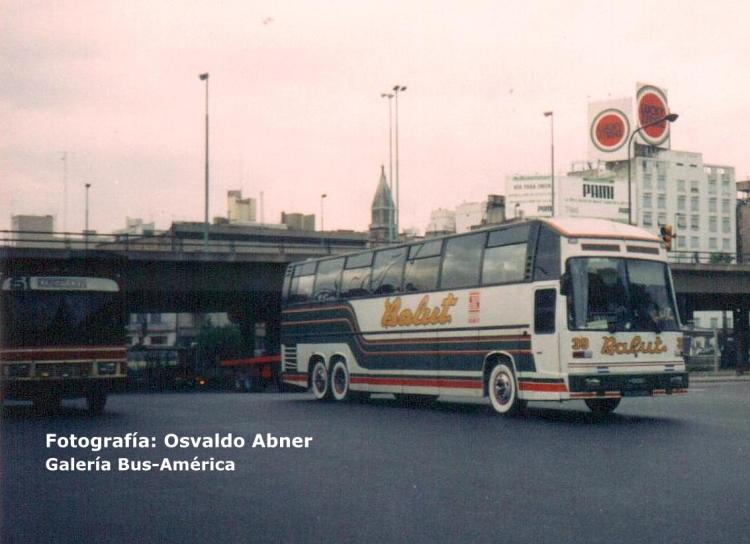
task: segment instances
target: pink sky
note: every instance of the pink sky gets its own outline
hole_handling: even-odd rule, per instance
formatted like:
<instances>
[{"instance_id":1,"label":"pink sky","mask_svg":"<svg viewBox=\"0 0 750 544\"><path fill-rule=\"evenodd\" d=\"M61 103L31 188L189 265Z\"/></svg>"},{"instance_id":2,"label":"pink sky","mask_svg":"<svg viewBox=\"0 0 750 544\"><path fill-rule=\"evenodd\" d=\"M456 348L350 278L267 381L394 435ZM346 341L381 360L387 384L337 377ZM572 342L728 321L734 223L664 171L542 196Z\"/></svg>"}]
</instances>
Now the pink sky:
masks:
<instances>
[{"instance_id":1,"label":"pink sky","mask_svg":"<svg viewBox=\"0 0 750 544\"><path fill-rule=\"evenodd\" d=\"M750 17L750 3L722 0L710 3L667 1L373 1L195 1L69 0L58 1L8 0L0 18L0 113L3 129L0 145L0 228L9 229L11 214L53 214L60 230L80 231L84 225L85 183L90 183L90 227L102 233L125 227L125 217L140 217L164 229L177 220L203 221L205 84L197 75L210 72L211 216L226 216L226 191L240 189L245 197L264 195L264 219L278 223L281 211L319 214L322 193L326 193L325 229L365 229L382 164L388 172L388 101L379 95L397 84L409 87L399 98L399 128L402 226L425 230L431 210L504 193L506 175L549 172L550 126L542 112L554 109L556 167L563 173L572 162L587 159L588 102L634 96L636 82L647 82L667 89L671 109L681 116L672 128L672 149L701 152L708 163L735 166L738 180L750 178L749 140L750 96L750 41L745 26ZM63 153L67 152L67 215L65 205Z\"/></svg>"}]
</instances>

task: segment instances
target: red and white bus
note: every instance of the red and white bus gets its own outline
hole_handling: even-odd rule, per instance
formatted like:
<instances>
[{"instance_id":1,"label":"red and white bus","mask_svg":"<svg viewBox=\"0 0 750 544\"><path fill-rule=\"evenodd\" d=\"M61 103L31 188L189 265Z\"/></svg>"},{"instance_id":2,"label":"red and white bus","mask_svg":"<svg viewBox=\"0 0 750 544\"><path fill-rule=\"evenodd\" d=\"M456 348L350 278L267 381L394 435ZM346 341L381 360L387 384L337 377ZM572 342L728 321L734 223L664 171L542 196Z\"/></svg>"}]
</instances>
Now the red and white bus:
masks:
<instances>
[{"instance_id":1,"label":"red and white bus","mask_svg":"<svg viewBox=\"0 0 750 544\"><path fill-rule=\"evenodd\" d=\"M671 277L662 240L634 226L600 220L556 219L529 221L367 251L291 264L286 273L282 297L282 370L284 383L311 389L317 398L342 400L376 393L390 393L410 399L440 396L489 397L492 407L501 414L518 412L529 401L584 400L591 410L601 413L613 412L622 398L687 393L688 379L682 354L682 335Z\"/></svg>"},{"instance_id":2,"label":"red and white bus","mask_svg":"<svg viewBox=\"0 0 750 544\"><path fill-rule=\"evenodd\" d=\"M0 377L3 398L34 401L35 405L45 411L56 410L64 398L86 398L91 412L100 412L104 409L108 393L123 388L127 370L124 302L120 286L115 279L103 277L56 275L13 275L2 279L2 297L0 301Z\"/></svg>"}]
</instances>

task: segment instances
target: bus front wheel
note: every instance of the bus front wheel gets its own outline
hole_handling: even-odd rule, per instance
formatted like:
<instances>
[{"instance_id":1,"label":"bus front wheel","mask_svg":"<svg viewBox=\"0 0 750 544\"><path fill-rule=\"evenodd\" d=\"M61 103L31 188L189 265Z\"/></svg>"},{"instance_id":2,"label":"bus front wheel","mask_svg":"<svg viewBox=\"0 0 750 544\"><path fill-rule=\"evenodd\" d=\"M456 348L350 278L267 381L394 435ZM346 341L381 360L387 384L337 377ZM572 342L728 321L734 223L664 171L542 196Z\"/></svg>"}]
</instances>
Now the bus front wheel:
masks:
<instances>
[{"instance_id":1,"label":"bus front wheel","mask_svg":"<svg viewBox=\"0 0 750 544\"><path fill-rule=\"evenodd\" d=\"M319 360L314 365L311 374L311 389L314 395L317 400L326 400L330 398L330 383L328 369L323 361Z\"/></svg>"},{"instance_id":2,"label":"bus front wheel","mask_svg":"<svg viewBox=\"0 0 750 544\"><path fill-rule=\"evenodd\" d=\"M488 385L488 393L493 409L500 414L507 415L516 414L524 408L526 403L518 398L518 388L514 373L508 365L500 363L493 367L490 373Z\"/></svg>"}]
</instances>

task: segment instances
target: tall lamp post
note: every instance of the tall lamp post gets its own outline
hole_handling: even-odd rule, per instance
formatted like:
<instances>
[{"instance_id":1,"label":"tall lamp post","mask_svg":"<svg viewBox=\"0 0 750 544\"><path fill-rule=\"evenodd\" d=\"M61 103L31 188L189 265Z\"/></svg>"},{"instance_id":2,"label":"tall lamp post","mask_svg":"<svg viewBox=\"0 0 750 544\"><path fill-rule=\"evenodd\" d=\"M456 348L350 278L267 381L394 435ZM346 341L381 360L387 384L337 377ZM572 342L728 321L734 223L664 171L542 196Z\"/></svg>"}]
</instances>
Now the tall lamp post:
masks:
<instances>
[{"instance_id":1,"label":"tall lamp post","mask_svg":"<svg viewBox=\"0 0 750 544\"><path fill-rule=\"evenodd\" d=\"M552 203L551 208L551 217L555 217L555 181L554 158L554 118L553 111L548 111L543 113L545 117L550 117L551 139L551 199Z\"/></svg>"},{"instance_id":2,"label":"tall lamp post","mask_svg":"<svg viewBox=\"0 0 750 544\"><path fill-rule=\"evenodd\" d=\"M405 86L396 85L392 88L395 94L395 144L396 188L396 201L395 208L396 206L395 228L396 232L395 234L396 238L400 238L400 195L399 156L398 135L399 137L398 122L398 96L399 92L406 91L407 87Z\"/></svg>"},{"instance_id":3,"label":"tall lamp post","mask_svg":"<svg viewBox=\"0 0 750 544\"><path fill-rule=\"evenodd\" d=\"M632 225L632 169L631 160L632 162L631 153L632 143L636 134L645 129L665 122L673 123L680 116L675 113L671 113L657 120L642 126L633 131L630 136L628 142L628 224Z\"/></svg>"},{"instance_id":4,"label":"tall lamp post","mask_svg":"<svg viewBox=\"0 0 750 544\"><path fill-rule=\"evenodd\" d=\"M84 234L85 244L85 248L89 247L88 246L89 230L89 191L91 184L86 182L85 187L85 230Z\"/></svg>"},{"instance_id":5,"label":"tall lamp post","mask_svg":"<svg viewBox=\"0 0 750 544\"><path fill-rule=\"evenodd\" d=\"M204 250L208 250L209 226L209 80L209 73L204 73L199 75L200 80L205 81L206 85L205 126L205 202L204 225L204 233L203 238L204 246Z\"/></svg>"},{"instance_id":6,"label":"tall lamp post","mask_svg":"<svg viewBox=\"0 0 750 544\"><path fill-rule=\"evenodd\" d=\"M327 194L321 194L320 200L321 220L321 232L325 231L324 230L324 200L327 196Z\"/></svg>"},{"instance_id":7,"label":"tall lamp post","mask_svg":"<svg viewBox=\"0 0 750 544\"><path fill-rule=\"evenodd\" d=\"M391 104L394 94L392 93L381 93L381 97L388 98L389 114L389 187L391 191L393 195L393 149L392 108ZM390 243L394 242L394 221L395 213L393 200L392 197L389 211L388 239Z\"/></svg>"}]
</instances>

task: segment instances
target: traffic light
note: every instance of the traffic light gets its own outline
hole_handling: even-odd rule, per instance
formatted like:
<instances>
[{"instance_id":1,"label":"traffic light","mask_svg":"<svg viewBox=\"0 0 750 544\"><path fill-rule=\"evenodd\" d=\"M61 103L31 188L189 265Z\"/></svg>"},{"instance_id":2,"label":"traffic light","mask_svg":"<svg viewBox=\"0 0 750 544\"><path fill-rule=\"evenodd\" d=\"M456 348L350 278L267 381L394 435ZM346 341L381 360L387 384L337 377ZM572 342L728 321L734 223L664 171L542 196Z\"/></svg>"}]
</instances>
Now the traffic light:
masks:
<instances>
[{"instance_id":1,"label":"traffic light","mask_svg":"<svg viewBox=\"0 0 750 544\"><path fill-rule=\"evenodd\" d=\"M661 227L661 237L665 245L667 251L670 251L672 248L672 242L676 235L673 230L672 225L665 225Z\"/></svg>"}]
</instances>

